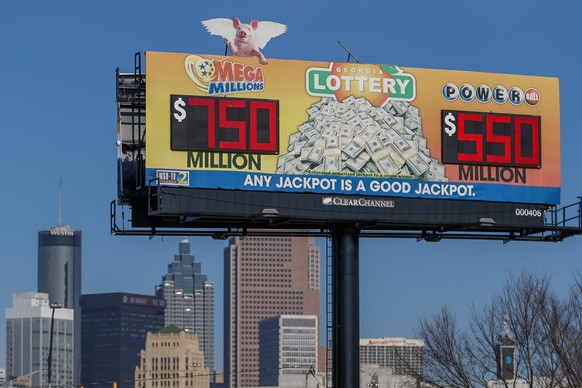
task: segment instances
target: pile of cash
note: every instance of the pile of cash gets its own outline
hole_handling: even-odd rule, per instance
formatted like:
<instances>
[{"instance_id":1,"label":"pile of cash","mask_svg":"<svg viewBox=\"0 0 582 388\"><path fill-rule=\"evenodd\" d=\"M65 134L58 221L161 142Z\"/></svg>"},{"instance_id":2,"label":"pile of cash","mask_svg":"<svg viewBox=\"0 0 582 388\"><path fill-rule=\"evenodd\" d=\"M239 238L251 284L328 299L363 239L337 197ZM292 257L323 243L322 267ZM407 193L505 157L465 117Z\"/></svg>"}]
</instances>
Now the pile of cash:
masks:
<instances>
[{"instance_id":1,"label":"pile of cash","mask_svg":"<svg viewBox=\"0 0 582 388\"><path fill-rule=\"evenodd\" d=\"M431 156L422 129L422 122L418 108L406 102L399 101L389 102L381 107L374 107L364 98L350 96L341 103L331 98L323 98L306 110L310 118L298 127L298 131L290 135L288 152L278 158L277 173L286 174L328 173L367 174L380 176L403 177L433 181L447 181L444 166Z\"/></svg>"}]
</instances>

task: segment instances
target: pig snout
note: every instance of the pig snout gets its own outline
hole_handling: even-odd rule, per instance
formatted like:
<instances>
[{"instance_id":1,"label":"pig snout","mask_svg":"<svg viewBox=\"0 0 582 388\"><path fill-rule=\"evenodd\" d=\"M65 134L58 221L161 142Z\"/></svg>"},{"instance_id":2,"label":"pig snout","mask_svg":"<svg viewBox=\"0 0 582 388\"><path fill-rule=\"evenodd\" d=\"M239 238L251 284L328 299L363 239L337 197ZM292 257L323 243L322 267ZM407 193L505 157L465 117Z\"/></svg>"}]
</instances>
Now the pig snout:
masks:
<instances>
[{"instance_id":1,"label":"pig snout","mask_svg":"<svg viewBox=\"0 0 582 388\"><path fill-rule=\"evenodd\" d=\"M236 32L236 36L237 40L245 42L247 42L253 39L253 33L249 26L242 24L244 25L240 25Z\"/></svg>"}]
</instances>

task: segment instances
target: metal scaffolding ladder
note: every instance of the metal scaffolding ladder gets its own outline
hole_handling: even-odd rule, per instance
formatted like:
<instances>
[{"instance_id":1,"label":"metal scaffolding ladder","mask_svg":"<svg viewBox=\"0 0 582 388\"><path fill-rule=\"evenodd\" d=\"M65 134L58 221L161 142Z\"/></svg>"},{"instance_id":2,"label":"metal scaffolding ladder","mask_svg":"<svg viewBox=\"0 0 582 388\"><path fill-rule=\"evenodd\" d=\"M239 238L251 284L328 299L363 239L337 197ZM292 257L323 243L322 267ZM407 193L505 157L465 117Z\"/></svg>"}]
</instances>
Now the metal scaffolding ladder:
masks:
<instances>
[{"instance_id":1,"label":"metal scaffolding ladder","mask_svg":"<svg viewBox=\"0 0 582 388\"><path fill-rule=\"evenodd\" d=\"M116 95L118 122L118 141L119 175L121 179L118 190L120 199L131 199L140 190L145 187L145 107L145 76L142 71L141 53L137 52L134 57L134 73L120 73L118 68L116 72Z\"/></svg>"},{"instance_id":2,"label":"metal scaffolding ladder","mask_svg":"<svg viewBox=\"0 0 582 388\"><path fill-rule=\"evenodd\" d=\"M333 256L333 241L331 235L329 235L325 238L326 244L326 361L326 366L325 387L328 388L332 386L332 372L333 362L332 358L333 340L333 325L334 321L333 316L333 303L334 285Z\"/></svg>"}]
</instances>

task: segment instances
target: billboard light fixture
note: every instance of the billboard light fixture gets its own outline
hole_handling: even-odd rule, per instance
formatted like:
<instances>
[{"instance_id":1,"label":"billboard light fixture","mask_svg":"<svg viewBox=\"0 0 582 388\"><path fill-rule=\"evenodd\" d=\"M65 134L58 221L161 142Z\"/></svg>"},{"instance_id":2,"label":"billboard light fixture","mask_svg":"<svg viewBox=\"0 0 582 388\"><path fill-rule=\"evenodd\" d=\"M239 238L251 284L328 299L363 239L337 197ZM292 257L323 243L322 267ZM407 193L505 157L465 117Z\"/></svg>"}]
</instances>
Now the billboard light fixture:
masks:
<instances>
[{"instance_id":1,"label":"billboard light fixture","mask_svg":"<svg viewBox=\"0 0 582 388\"><path fill-rule=\"evenodd\" d=\"M181 217L181 221L182 223L193 222L198 220L202 217L198 216L189 215Z\"/></svg>"},{"instance_id":2,"label":"billboard light fixture","mask_svg":"<svg viewBox=\"0 0 582 388\"><path fill-rule=\"evenodd\" d=\"M479 219L479 226L484 227L494 227L496 222L491 218L484 217Z\"/></svg>"},{"instance_id":3,"label":"billboard light fixture","mask_svg":"<svg viewBox=\"0 0 582 388\"><path fill-rule=\"evenodd\" d=\"M267 218L275 218L279 216L279 212L277 209L271 208L266 208L262 210L261 215L262 217Z\"/></svg>"},{"instance_id":4,"label":"billboard light fixture","mask_svg":"<svg viewBox=\"0 0 582 388\"><path fill-rule=\"evenodd\" d=\"M422 237L417 238L417 242L423 241L428 242L440 242L441 240L441 235L434 232L429 234L423 231L422 236Z\"/></svg>"},{"instance_id":5,"label":"billboard light fixture","mask_svg":"<svg viewBox=\"0 0 582 388\"><path fill-rule=\"evenodd\" d=\"M225 232L224 233L218 232L212 234L211 237L216 240L226 240L229 236L229 234Z\"/></svg>"}]
</instances>

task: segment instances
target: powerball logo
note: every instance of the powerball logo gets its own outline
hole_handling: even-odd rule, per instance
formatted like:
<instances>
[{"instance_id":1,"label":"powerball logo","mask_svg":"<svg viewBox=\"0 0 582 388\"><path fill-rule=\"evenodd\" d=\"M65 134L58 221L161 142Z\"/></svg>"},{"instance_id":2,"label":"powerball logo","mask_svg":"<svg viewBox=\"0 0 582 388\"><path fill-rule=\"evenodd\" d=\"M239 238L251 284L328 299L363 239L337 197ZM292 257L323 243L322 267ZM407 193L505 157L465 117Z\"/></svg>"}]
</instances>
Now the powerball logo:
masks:
<instances>
[{"instance_id":1,"label":"powerball logo","mask_svg":"<svg viewBox=\"0 0 582 388\"><path fill-rule=\"evenodd\" d=\"M195 84L199 90L209 95L240 93L251 92L260 92L264 90L264 76L262 67L257 67L247 64L223 60L212 59L208 59L195 55L189 55L185 60L185 69L189 77Z\"/></svg>"}]
</instances>

